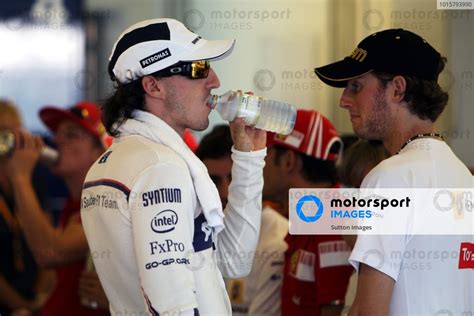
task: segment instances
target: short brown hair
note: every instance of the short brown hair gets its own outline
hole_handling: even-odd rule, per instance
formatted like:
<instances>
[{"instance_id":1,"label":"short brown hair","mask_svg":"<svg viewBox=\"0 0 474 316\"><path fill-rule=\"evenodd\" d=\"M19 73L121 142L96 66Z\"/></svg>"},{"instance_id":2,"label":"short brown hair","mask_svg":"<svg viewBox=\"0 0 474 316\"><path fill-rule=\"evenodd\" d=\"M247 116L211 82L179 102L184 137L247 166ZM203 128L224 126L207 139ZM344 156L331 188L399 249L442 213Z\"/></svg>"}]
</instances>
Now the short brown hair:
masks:
<instances>
[{"instance_id":1,"label":"short brown hair","mask_svg":"<svg viewBox=\"0 0 474 316\"><path fill-rule=\"evenodd\" d=\"M341 162L338 167L338 176L342 184L349 187L359 188L364 178L370 170L383 160L390 156L388 152L380 141L369 140L371 141L359 139L358 141L351 145L348 149L343 152Z\"/></svg>"},{"instance_id":2,"label":"short brown hair","mask_svg":"<svg viewBox=\"0 0 474 316\"><path fill-rule=\"evenodd\" d=\"M416 115L423 120L428 119L435 122L446 106L449 98L448 93L443 90L436 81L431 81L425 80L412 76L402 75L407 83L403 101L404 100L408 104L410 112ZM386 87L388 82L398 75L379 72L372 72L377 77L384 88ZM438 76L444 68L447 61L447 57L441 57L438 67Z\"/></svg>"}]
</instances>

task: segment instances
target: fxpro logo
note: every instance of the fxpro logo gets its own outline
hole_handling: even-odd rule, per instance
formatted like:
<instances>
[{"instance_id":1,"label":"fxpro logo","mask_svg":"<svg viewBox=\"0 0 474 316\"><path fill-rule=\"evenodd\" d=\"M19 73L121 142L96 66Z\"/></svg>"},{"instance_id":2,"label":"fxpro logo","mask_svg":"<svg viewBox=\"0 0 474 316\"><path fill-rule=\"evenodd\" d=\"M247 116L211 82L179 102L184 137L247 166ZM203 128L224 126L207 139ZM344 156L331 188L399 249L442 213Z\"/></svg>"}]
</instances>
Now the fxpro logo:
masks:
<instances>
[{"instance_id":1,"label":"fxpro logo","mask_svg":"<svg viewBox=\"0 0 474 316\"><path fill-rule=\"evenodd\" d=\"M374 214L373 209L376 209L382 211L386 208L389 207L397 208L410 207L411 198L407 197L400 199L374 198L361 198L351 197L353 198L341 199L331 199L330 204L331 209L330 214L330 218L372 218Z\"/></svg>"}]
</instances>

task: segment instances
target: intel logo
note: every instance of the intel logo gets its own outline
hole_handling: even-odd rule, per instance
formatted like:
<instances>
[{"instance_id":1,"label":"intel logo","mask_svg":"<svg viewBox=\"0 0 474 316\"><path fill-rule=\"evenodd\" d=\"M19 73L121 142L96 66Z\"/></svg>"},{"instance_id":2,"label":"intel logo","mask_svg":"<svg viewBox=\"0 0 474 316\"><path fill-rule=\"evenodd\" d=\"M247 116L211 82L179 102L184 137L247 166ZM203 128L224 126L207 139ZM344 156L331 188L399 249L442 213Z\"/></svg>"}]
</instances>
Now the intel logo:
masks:
<instances>
[{"instance_id":1,"label":"intel logo","mask_svg":"<svg viewBox=\"0 0 474 316\"><path fill-rule=\"evenodd\" d=\"M178 217L176 213L174 211L170 210L164 210L159 213L152 219L151 224L151 228L154 232L159 233L166 233L174 230L176 225L178 221Z\"/></svg>"}]
</instances>

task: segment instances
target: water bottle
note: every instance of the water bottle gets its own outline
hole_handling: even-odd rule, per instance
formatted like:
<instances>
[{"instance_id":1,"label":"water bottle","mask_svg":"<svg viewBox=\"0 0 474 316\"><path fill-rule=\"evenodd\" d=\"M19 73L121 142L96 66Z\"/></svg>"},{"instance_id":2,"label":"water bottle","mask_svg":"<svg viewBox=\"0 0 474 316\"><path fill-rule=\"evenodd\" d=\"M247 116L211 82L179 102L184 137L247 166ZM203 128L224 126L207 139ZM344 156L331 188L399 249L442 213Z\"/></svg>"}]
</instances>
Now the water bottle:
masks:
<instances>
[{"instance_id":1,"label":"water bottle","mask_svg":"<svg viewBox=\"0 0 474 316\"><path fill-rule=\"evenodd\" d=\"M13 132L8 130L3 130L5 131L0 131L0 157L4 157L10 155L15 148L15 136ZM59 155L57 151L47 146L44 146L41 151L40 156L40 161L45 164L49 166L53 166L57 162Z\"/></svg>"},{"instance_id":2,"label":"water bottle","mask_svg":"<svg viewBox=\"0 0 474 316\"><path fill-rule=\"evenodd\" d=\"M240 90L234 91L232 90L220 96L216 95L211 95L208 102L209 106L217 111L224 120L231 121L236 117L242 117L247 125L275 133L286 135L290 134L294 127L297 111L295 107L290 104L260 97L244 93Z\"/></svg>"}]
</instances>

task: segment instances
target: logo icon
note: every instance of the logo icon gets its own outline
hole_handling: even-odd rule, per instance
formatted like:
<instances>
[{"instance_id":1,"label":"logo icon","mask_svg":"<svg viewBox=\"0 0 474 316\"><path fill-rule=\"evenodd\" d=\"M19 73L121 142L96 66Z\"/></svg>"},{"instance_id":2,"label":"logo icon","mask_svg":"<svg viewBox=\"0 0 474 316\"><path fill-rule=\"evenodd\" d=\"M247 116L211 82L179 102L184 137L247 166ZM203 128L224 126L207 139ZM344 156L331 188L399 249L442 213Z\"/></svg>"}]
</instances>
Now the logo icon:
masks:
<instances>
[{"instance_id":1,"label":"logo icon","mask_svg":"<svg viewBox=\"0 0 474 316\"><path fill-rule=\"evenodd\" d=\"M164 210L156 215L152 220L151 223L151 227L154 232L159 233L166 233L174 230L176 225L178 221L178 217L177 215L174 211L170 210Z\"/></svg>"},{"instance_id":2,"label":"logo icon","mask_svg":"<svg viewBox=\"0 0 474 316\"><path fill-rule=\"evenodd\" d=\"M140 65L141 63L142 68L145 68L152 65L153 64L169 57L172 55L169 49L167 47L166 49L162 50L140 60Z\"/></svg>"},{"instance_id":3,"label":"logo icon","mask_svg":"<svg viewBox=\"0 0 474 316\"><path fill-rule=\"evenodd\" d=\"M364 60L367 56L367 51L361 48L357 47L356 47L350 56L352 58L356 60L356 61L363 62Z\"/></svg>"},{"instance_id":4,"label":"logo icon","mask_svg":"<svg viewBox=\"0 0 474 316\"><path fill-rule=\"evenodd\" d=\"M186 26L192 31L196 31L200 29L204 26L205 22L205 18L204 14L200 11L196 9L192 9L187 11L184 13L183 21Z\"/></svg>"},{"instance_id":5,"label":"logo icon","mask_svg":"<svg viewBox=\"0 0 474 316\"><path fill-rule=\"evenodd\" d=\"M100 159L98 163L99 164L107 163L106 162L109 156L112 152L113 151L109 151L105 153Z\"/></svg>"},{"instance_id":6,"label":"logo icon","mask_svg":"<svg viewBox=\"0 0 474 316\"><path fill-rule=\"evenodd\" d=\"M384 17L382 13L378 10L370 10L366 11L363 17L363 23L365 28L370 31L375 31L381 29L384 24Z\"/></svg>"},{"instance_id":7,"label":"logo icon","mask_svg":"<svg viewBox=\"0 0 474 316\"><path fill-rule=\"evenodd\" d=\"M378 250L376 249L370 249L365 253L363 257L362 262L366 262L370 263L370 265L376 269L380 269L384 264L384 254Z\"/></svg>"},{"instance_id":8,"label":"logo icon","mask_svg":"<svg viewBox=\"0 0 474 316\"><path fill-rule=\"evenodd\" d=\"M451 211L453 208L455 204L456 198L453 192L452 192L448 190L439 190L441 191L437 191L433 198L433 203L437 210L444 212Z\"/></svg>"},{"instance_id":9,"label":"logo icon","mask_svg":"<svg viewBox=\"0 0 474 316\"><path fill-rule=\"evenodd\" d=\"M302 220L306 222L314 222L318 220L323 214L324 207L322 202L318 197L311 195L305 195L299 199L296 205L296 210L298 217ZM303 211L303 206L306 205L305 210L306 208L306 213L310 213L315 215L307 216Z\"/></svg>"},{"instance_id":10,"label":"logo icon","mask_svg":"<svg viewBox=\"0 0 474 316\"><path fill-rule=\"evenodd\" d=\"M166 239L163 243L159 243L158 241L153 241L149 243L151 251L150 254L153 255L156 253L160 253L177 252L184 252L185 248L185 247L184 243L180 242L174 242L174 241L170 239Z\"/></svg>"},{"instance_id":11,"label":"logo icon","mask_svg":"<svg viewBox=\"0 0 474 316\"><path fill-rule=\"evenodd\" d=\"M259 90L263 91L267 91L271 90L274 86L276 82L276 78L274 73L271 70L267 69L261 69L255 74L253 80L255 85Z\"/></svg>"},{"instance_id":12,"label":"logo icon","mask_svg":"<svg viewBox=\"0 0 474 316\"><path fill-rule=\"evenodd\" d=\"M202 231L205 235L204 242L208 242L210 237L212 233L212 227L208 225L208 223L207 222L203 222L201 226L201 229Z\"/></svg>"}]
</instances>

